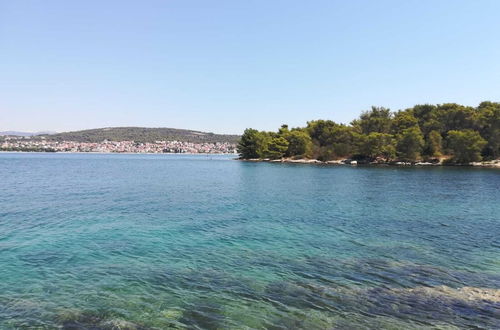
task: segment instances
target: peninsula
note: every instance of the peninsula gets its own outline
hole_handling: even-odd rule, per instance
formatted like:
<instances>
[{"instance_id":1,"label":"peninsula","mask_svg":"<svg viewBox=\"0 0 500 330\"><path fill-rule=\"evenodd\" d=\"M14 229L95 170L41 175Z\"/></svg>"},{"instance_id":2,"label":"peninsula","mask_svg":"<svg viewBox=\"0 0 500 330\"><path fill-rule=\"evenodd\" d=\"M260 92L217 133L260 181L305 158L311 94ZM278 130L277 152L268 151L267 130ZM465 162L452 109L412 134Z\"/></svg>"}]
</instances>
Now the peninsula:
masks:
<instances>
[{"instance_id":1,"label":"peninsula","mask_svg":"<svg viewBox=\"0 0 500 330\"><path fill-rule=\"evenodd\" d=\"M250 128L245 130L238 144L238 152L241 160L288 162L342 164L374 164L423 165L443 164L458 165L479 165L500 167L500 134L500 103L485 101L474 107L450 103L434 105L426 104L394 112L382 107L375 107L362 113L359 118L354 120L348 125L336 123L330 120L310 120L305 127L291 128L284 124L277 132L258 131Z\"/></svg>"}]
</instances>

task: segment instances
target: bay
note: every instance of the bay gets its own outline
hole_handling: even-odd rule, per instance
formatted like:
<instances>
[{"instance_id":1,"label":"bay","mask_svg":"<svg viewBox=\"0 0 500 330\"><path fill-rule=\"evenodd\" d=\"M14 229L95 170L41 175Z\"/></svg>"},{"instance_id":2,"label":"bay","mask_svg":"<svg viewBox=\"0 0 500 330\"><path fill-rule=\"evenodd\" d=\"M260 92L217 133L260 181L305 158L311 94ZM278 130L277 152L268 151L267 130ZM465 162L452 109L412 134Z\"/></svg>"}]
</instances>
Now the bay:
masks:
<instances>
[{"instance_id":1,"label":"bay","mask_svg":"<svg viewBox=\"0 0 500 330\"><path fill-rule=\"evenodd\" d=\"M240 162L227 155L172 155L1 153L0 158L0 328L131 329L199 328L210 329L443 328L500 328L500 170L451 167L416 168L336 166Z\"/></svg>"}]
</instances>

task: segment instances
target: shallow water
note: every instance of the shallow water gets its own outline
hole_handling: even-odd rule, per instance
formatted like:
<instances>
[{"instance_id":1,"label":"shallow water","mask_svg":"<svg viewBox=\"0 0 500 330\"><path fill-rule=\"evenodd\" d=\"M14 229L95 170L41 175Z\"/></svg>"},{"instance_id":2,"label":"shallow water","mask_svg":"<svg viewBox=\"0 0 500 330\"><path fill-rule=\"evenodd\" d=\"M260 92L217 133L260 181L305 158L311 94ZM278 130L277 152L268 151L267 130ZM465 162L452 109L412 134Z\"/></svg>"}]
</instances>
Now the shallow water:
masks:
<instances>
[{"instance_id":1,"label":"shallow water","mask_svg":"<svg viewBox=\"0 0 500 330\"><path fill-rule=\"evenodd\" d=\"M227 156L62 154L2 153L0 159L0 328L130 329L199 328L262 329L389 328L500 328L500 171L495 169L451 168L338 167L292 164L251 163L234 161Z\"/></svg>"}]
</instances>

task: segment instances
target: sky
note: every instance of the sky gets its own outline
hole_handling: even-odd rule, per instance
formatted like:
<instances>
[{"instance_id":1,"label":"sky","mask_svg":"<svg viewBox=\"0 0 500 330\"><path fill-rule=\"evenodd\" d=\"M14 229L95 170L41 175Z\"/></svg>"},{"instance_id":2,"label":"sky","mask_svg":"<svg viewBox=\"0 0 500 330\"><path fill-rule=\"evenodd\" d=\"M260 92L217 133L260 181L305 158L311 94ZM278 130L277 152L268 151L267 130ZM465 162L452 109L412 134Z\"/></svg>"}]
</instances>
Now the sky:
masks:
<instances>
[{"instance_id":1,"label":"sky","mask_svg":"<svg viewBox=\"0 0 500 330\"><path fill-rule=\"evenodd\" d=\"M424 103L434 104L452 102L475 106L483 100L500 101L500 1L494 0L377 0L313 0L309 1L281 0L147 0L141 1L103 0L0 0L0 130L37 131L61 131L117 126L173 127L239 135L247 127L263 130L275 130L284 122L292 127L304 126L308 120L325 119L348 123L373 105L397 110Z\"/></svg>"}]
</instances>

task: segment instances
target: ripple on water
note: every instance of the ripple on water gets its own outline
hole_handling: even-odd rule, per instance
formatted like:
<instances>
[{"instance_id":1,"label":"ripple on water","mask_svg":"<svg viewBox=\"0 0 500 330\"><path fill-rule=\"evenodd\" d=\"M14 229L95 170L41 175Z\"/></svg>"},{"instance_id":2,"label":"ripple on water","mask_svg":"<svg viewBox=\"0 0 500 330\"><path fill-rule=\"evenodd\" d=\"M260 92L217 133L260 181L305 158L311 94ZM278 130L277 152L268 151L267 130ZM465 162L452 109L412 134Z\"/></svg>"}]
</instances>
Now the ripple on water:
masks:
<instances>
[{"instance_id":1,"label":"ripple on water","mask_svg":"<svg viewBox=\"0 0 500 330\"><path fill-rule=\"evenodd\" d=\"M72 155L0 154L0 328L124 329L215 328L287 329L458 328L500 328L498 323L500 276L498 229L500 209L500 177L496 171L453 169L398 169L296 166L234 162L228 159L215 162L196 156Z\"/></svg>"}]
</instances>

